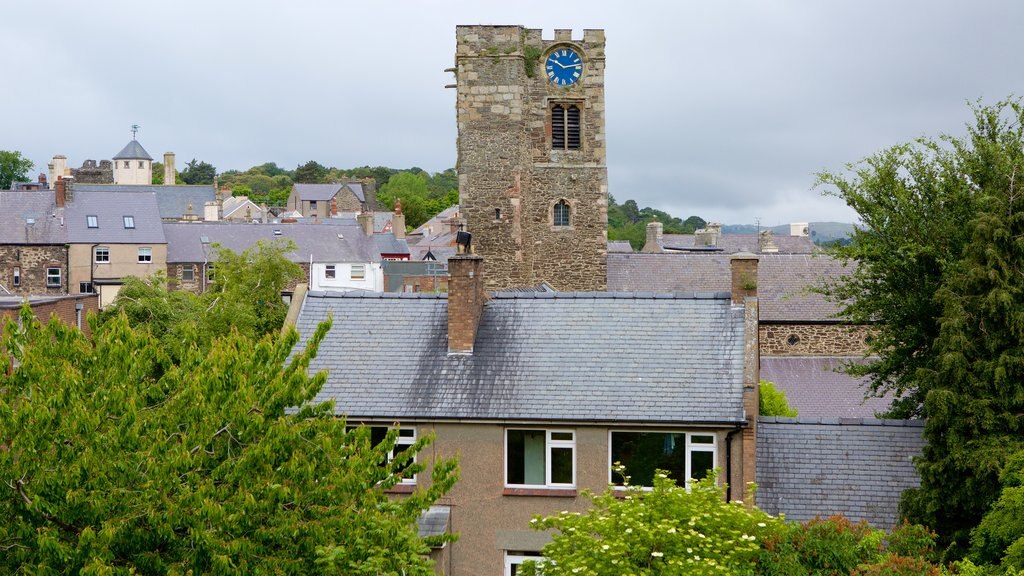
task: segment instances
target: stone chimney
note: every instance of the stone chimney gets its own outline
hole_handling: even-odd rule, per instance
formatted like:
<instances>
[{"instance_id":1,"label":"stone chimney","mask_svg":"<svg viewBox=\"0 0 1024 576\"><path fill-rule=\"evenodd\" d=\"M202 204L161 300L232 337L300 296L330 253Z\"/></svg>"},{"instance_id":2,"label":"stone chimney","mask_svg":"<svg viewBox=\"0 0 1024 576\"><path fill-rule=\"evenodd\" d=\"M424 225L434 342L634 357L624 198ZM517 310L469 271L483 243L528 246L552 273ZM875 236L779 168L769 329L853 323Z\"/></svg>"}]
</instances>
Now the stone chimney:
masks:
<instances>
[{"instance_id":1,"label":"stone chimney","mask_svg":"<svg viewBox=\"0 0 1024 576\"><path fill-rule=\"evenodd\" d=\"M447 306L448 314L448 354L472 354L486 296L483 274L483 257L471 254L461 254L449 257L448 264L449 273Z\"/></svg>"},{"instance_id":2,"label":"stone chimney","mask_svg":"<svg viewBox=\"0 0 1024 576\"><path fill-rule=\"evenodd\" d=\"M705 228L697 230L695 233L695 246L717 247L719 239L721 235L721 224L715 223L708 223Z\"/></svg>"},{"instance_id":3,"label":"stone chimney","mask_svg":"<svg viewBox=\"0 0 1024 576\"><path fill-rule=\"evenodd\" d=\"M174 185L176 182L175 154L171 152L164 152L164 185Z\"/></svg>"},{"instance_id":4,"label":"stone chimney","mask_svg":"<svg viewBox=\"0 0 1024 576\"><path fill-rule=\"evenodd\" d=\"M372 237L374 233L374 212L364 211L358 214L357 219L360 226L368 237Z\"/></svg>"},{"instance_id":5,"label":"stone chimney","mask_svg":"<svg viewBox=\"0 0 1024 576\"><path fill-rule=\"evenodd\" d=\"M55 194L55 202L57 208L64 208L66 203L66 182L63 178L63 176L58 176L54 186Z\"/></svg>"},{"instance_id":6,"label":"stone chimney","mask_svg":"<svg viewBox=\"0 0 1024 576\"><path fill-rule=\"evenodd\" d=\"M731 278L731 291L732 303L742 305L747 297L757 297L758 267L758 256L748 252L740 252L730 256Z\"/></svg>"},{"instance_id":7,"label":"stone chimney","mask_svg":"<svg viewBox=\"0 0 1024 576\"><path fill-rule=\"evenodd\" d=\"M663 251L663 224L656 221L652 221L646 225L646 241L641 251L644 253L659 253Z\"/></svg>"},{"instance_id":8,"label":"stone chimney","mask_svg":"<svg viewBox=\"0 0 1024 576\"><path fill-rule=\"evenodd\" d=\"M394 234L396 239L404 239L406 236L405 216L402 212L400 199L396 199L392 221L392 231Z\"/></svg>"},{"instance_id":9,"label":"stone chimney","mask_svg":"<svg viewBox=\"0 0 1024 576\"><path fill-rule=\"evenodd\" d=\"M52 158L51 164L48 164L49 173L49 180L55 184L58 178L62 178L67 175L67 160L65 156L61 155L57 155Z\"/></svg>"},{"instance_id":10,"label":"stone chimney","mask_svg":"<svg viewBox=\"0 0 1024 576\"><path fill-rule=\"evenodd\" d=\"M204 221L220 221L220 216L221 206L219 201L209 201L204 203Z\"/></svg>"},{"instance_id":11,"label":"stone chimney","mask_svg":"<svg viewBox=\"0 0 1024 576\"><path fill-rule=\"evenodd\" d=\"M772 231L769 229L760 230L758 239L760 252L765 253L778 253L780 248L774 243Z\"/></svg>"}]
</instances>

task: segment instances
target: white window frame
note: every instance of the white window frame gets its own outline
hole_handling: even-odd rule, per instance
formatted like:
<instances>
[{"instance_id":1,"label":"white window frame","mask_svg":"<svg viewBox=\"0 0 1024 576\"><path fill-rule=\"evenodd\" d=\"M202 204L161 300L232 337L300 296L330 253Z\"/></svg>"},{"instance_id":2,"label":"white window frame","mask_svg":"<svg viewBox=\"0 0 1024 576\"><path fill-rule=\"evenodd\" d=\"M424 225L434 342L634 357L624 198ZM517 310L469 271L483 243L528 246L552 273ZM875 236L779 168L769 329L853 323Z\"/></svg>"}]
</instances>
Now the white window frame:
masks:
<instances>
[{"instance_id":1,"label":"white window frame","mask_svg":"<svg viewBox=\"0 0 1024 576\"><path fill-rule=\"evenodd\" d=\"M153 260L152 247L138 247L138 263L145 264L151 264Z\"/></svg>"},{"instance_id":2,"label":"white window frame","mask_svg":"<svg viewBox=\"0 0 1024 576\"><path fill-rule=\"evenodd\" d=\"M503 479L505 487L511 488L564 489L576 489L577 469L576 431L572 429L554 429L523 427L511 427L505 429L503 448L504 448L504 462ZM545 484L514 484L509 482L509 456L508 451L510 431L545 431ZM551 468L552 462L551 451L555 448L571 448L572 474L571 483L556 483L551 480ZM563 434L565 433L572 434L572 440L556 440L552 438L552 434Z\"/></svg>"},{"instance_id":3,"label":"white window frame","mask_svg":"<svg viewBox=\"0 0 1024 576\"><path fill-rule=\"evenodd\" d=\"M399 427L370 423L362 423L361 425L368 429L379 428L390 430L398 430L398 435L394 446L387 456L387 461L390 462L394 459L397 448L401 446L410 447L417 441L418 435L416 427ZM417 474L410 477L402 477L397 484L401 485L417 485ZM411 464L415 464L417 461L418 454L414 454ZM353 430L359 426L348 426L347 431ZM371 431L371 441L372 439L372 429Z\"/></svg>"},{"instance_id":4,"label":"white window frame","mask_svg":"<svg viewBox=\"0 0 1024 576\"><path fill-rule=\"evenodd\" d=\"M525 561L535 561L539 564L545 562L546 558L539 553L532 553L519 551L513 552L509 551L505 551L504 556L504 576L513 576L513 567L521 566Z\"/></svg>"},{"instance_id":5,"label":"white window frame","mask_svg":"<svg viewBox=\"0 0 1024 576\"><path fill-rule=\"evenodd\" d=\"M655 429L617 429L608 431L608 482L620 490L623 486L615 483L612 467L615 461L612 454L612 434L617 433L640 433L681 434L685 436L684 462L685 485L686 489L690 488L692 477L692 453L697 452L708 452L712 454L713 469L718 467L719 458L718 449L719 442L717 433L713 431L698 431ZM695 443L691 440L693 436L706 436L712 439L712 443ZM651 486L640 486L645 489L651 489Z\"/></svg>"},{"instance_id":6,"label":"white window frame","mask_svg":"<svg viewBox=\"0 0 1024 576\"><path fill-rule=\"evenodd\" d=\"M98 215L86 215L87 223L87 228L94 229L99 227L98 222Z\"/></svg>"},{"instance_id":7,"label":"white window frame","mask_svg":"<svg viewBox=\"0 0 1024 576\"><path fill-rule=\"evenodd\" d=\"M59 267L51 267L46 267L46 286L49 288L58 287L62 287L62 273ZM56 271L56 275L51 275L51 271Z\"/></svg>"},{"instance_id":8,"label":"white window frame","mask_svg":"<svg viewBox=\"0 0 1024 576\"><path fill-rule=\"evenodd\" d=\"M14 266L13 269L13 287L21 287L21 270L20 266Z\"/></svg>"},{"instance_id":9,"label":"white window frame","mask_svg":"<svg viewBox=\"0 0 1024 576\"><path fill-rule=\"evenodd\" d=\"M336 279L337 274L336 271L336 265L325 265L324 272L324 278L327 279L332 279L330 280Z\"/></svg>"},{"instance_id":10,"label":"white window frame","mask_svg":"<svg viewBox=\"0 0 1024 576\"><path fill-rule=\"evenodd\" d=\"M366 276L366 264L352 264L350 268L350 280L365 280Z\"/></svg>"},{"instance_id":11,"label":"white window frame","mask_svg":"<svg viewBox=\"0 0 1024 576\"><path fill-rule=\"evenodd\" d=\"M109 247L103 246L96 246L94 253L94 262L100 264L106 264L110 263L110 251ZM106 255L104 259L100 258L101 253Z\"/></svg>"},{"instance_id":12,"label":"white window frame","mask_svg":"<svg viewBox=\"0 0 1024 576\"><path fill-rule=\"evenodd\" d=\"M123 224L125 229L135 229L135 224L133 215L123 215Z\"/></svg>"},{"instance_id":13,"label":"white window frame","mask_svg":"<svg viewBox=\"0 0 1024 576\"><path fill-rule=\"evenodd\" d=\"M182 267L181 280L184 282L195 282L195 269L194 265L185 265ZM188 273L190 277L186 278L185 273Z\"/></svg>"}]
</instances>

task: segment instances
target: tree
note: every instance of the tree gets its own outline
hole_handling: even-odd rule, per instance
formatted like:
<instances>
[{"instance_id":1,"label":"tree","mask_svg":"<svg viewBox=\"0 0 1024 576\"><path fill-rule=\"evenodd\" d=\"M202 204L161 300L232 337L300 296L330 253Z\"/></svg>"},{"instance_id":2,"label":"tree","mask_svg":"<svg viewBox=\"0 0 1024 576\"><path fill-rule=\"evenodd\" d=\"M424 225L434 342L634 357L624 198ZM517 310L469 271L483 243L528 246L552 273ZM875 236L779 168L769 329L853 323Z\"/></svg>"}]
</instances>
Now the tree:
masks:
<instances>
[{"instance_id":1,"label":"tree","mask_svg":"<svg viewBox=\"0 0 1024 576\"><path fill-rule=\"evenodd\" d=\"M184 183L190 185L213 184L216 177L216 168L207 162L198 162L193 158L186 166L184 170L180 171L179 175Z\"/></svg>"},{"instance_id":2,"label":"tree","mask_svg":"<svg viewBox=\"0 0 1024 576\"><path fill-rule=\"evenodd\" d=\"M1000 563L1005 567L1024 571L1024 450L1014 454L1009 460L1000 475L1001 492L997 501L986 513L981 522L971 533L971 556L973 560L985 563Z\"/></svg>"},{"instance_id":3,"label":"tree","mask_svg":"<svg viewBox=\"0 0 1024 576\"><path fill-rule=\"evenodd\" d=\"M0 359L0 496L0 572L63 574L267 573L288 574L432 574L426 543L416 535L415 519L455 483L456 462L434 461L431 484L408 498L393 499L385 492L407 474L424 472L425 464L412 459L432 441L428 435L389 462L388 457L398 435L394 431L378 446L371 446L366 428L350 430L329 404L311 403L325 380L322 374L309 378L305 372L330 324L323 324L294 355L297 333L252 340L234 331L205 350L185 344L186 354L175 361L147 331L133 329L123 314L99 327L88 337L54 319L42 326L25 307L19 324L7 322Z\"/></svg>"},{"instance_id":4,"label":"tree","mask_svg":"<svg viewBox=\"0 0 1024 576\"><path fill-rule=\"evenodd\" d=\"M542 552L547 561L537 564L527 563L521 572L526 575L571 576L586 574L593 576L648 575L752 575L754 562L760 550L760 542L781 528L781 521L739 502L726 502L723 487L717 485L714 475L692 483L689 489L679 486L662 471L655 475L652 490L629 486L622 492L610 486L602 495L585 494L594 504L584 515L568 511L546 518L535 517L531 525L538 530L554 529L558 531Z\"/></svg>"},{"instance_id":5,"label":"tree","mask_svg":"<svg viewBox=\"0 0 1024 576\"><path fill-rule=\"evenodd\" d=\"M1024 210L1018 178L1024 170L1024 109L1017 99L990 106L975 105L975 120L964 139L945 136L939 141L922 139L911 145L896 146L864 161L851 181L829 173L820 177L861 214L865 227L855 231L850 246L836 248L834 253L857 262L856 272L825 292L848 302L842 314L856 323L879 322L868 354L879 356L851 372L869 375L876 390L892 389L904 395L894 414L926 416L924 452L916 461L921 478L921 488L905 492L900 508L907 517L937 531L948 558L959 558L968 550L970 533L999 494L999 473L1012 453L1024 447L1024 291L1019 279L1024 270Z\"/></svg>"},{"instance_id":6,"label":"tree","mask_svg":"<svg viewBox=\"0 0 1024 576\"><path fill-rule=\"evenodd\" d=\"M312 160L297 167L294 173L294 181L297 183L324 183L327 175L327 168Z\"/></svg>"},{"instance_id":7,"label":"tree","mask_svg":"<svg viewBox=\"0 0 1024 576\"><path fill-rule=\"evenodd\" d=\"M29 181L28 174L34 165L31 161L23 157L19 151L12 151L0 150L0 190L9 190L14 182L25 182Z\"/></svg>"},{"instance_id":8,"label":"tree","mask_svg":"<svg viewBox=\"0 0 1024 576\"><path fill-rule=\"evenodd\" d=\"M776 388L774 383L766 380L761 379L759 387L759 414L762 416L771 416L794 417L798 416L798 410L791 408L786 397L785 392Z\"/></svg>"},{"instance_id":9,"label":"tree","mask_svg":"<svg viewBox=\"0 0 1024 576\"><path fill-rule=\"evenodd\" d=\"M415 228L422 224L436 212L428 210L429 195L426 178L423 174L405 171L394 174L379 190L377 194L377 202L386 209L392 209L397 199L401 199L402 209L408 226Z\"/></svg>"}]
</instances>

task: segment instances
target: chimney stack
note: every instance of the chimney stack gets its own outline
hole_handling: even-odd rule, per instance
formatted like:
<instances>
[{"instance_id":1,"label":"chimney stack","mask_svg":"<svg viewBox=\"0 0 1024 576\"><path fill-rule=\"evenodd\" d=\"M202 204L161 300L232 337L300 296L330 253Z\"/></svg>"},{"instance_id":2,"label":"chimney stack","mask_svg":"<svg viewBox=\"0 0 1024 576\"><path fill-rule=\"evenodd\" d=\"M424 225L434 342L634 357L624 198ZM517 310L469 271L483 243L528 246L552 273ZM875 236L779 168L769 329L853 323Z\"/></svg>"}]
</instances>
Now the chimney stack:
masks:
<instances>
[{"instance_id":1,"label":"chimney stack","mask_svg":"<svg viewBox=\"0 0 1024 576\"><path fill-rule=\"evenodd\" d=\"M40 173L37 179L41 189L47 189L49 188L46 174Z\"/></svg>"},{"instance_id":2,"label":"chimney stack","mask_svg":"<svg viewBox=\"0 0 1024 576\"><path fill-rule=\"evenodd\" d=\"M645 253L659 253L663 251L663 224L656 221L652 221L646 225L646 241L641 251Z\"/></svg>"},{"instance_id":3,"label":"chimney stack","mask_svg":"<svg viewBox=\"0 0 1024 576\"><path fill-rule=\"evenodd\" d=\"M769 229L765 229L760 231L758 239L760 252L765 253L778 253L780 248L774 243L772 231Z\"/></svg>"},{"instance_id":4,"label":"chimney stack","mask_svg":"<svg viewBox=\"0 0 1024 576\"><path fill-rule=\"evenodd\" d=\"M357 220L366 235L372 238L374 231L374 212L364 211L358 214Z\"/></svg>"},{"instance_id":5,"label":"chimney stack","mask_svg":"<svg viewBox=\"0 0 1024 576\"><path fill-rule=\"evenodd\" d=\"M731 291L732 303L742 305L747 297L757 297L758 268L758 256L748 252L740 252L730 256L731 278Z\"/></svg>"},{"instance_id":6,"label":"chimney stack","mask_svg":"<svg viewBox=\"0 0 1024 576\"><path fill-rule=\"evenodd\" d=\"M66 203L66 182L63 178L63 176L58 176L54 186L55 194L55 202L57 208L64 208Z\"/></svg>"},{"instance_id":7,"label":"chimney stack","mask_svg":"<svg viewBox=\"0 0 1024 576\"><path fill-rule=\"evenodd\" d=\"M164 152L164 185L172 185L176 184L175 154L172 152Z\"/></svg>"},{"instance_id":8,"label":"chimney stack","mask_svg":"<svg viewBox=\"0 0 1024 576\"><path fill-rule=\"evenodd\" d=\"M449 257L448 264L449 272L447 305L448 317L448 354L472 354L486 296L483 275L483 257L471 254L461 254Z\"/></svg>"},{"instance_id":9,"label":"chimney stack","mask_svg":"<svg viewBox=\"0 0 1024 576\"><path fill-rule=\"evenodd\" d=\"M392 221L392 231L394 234L396 239L404 239L406 236L405 216L402 212L400 199L396 199Z\"/></svg>"}]
</instances>

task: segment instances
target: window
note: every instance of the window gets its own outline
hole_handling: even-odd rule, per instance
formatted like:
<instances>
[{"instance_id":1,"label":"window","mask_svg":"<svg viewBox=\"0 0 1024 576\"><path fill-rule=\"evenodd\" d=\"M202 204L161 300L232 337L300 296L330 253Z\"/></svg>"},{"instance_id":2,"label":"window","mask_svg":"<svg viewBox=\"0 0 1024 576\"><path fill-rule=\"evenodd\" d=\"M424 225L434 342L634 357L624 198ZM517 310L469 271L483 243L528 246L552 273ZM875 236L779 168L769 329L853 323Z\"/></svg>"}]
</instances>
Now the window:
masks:
<instances>
[{"instance_id":1,"label":"window","mask_svg":"<svg viewBox=\"0 0 1024 576\"><path fill-rule=\"evenodd\" d=\"M551 109L552 143L552 150L580 150L581 129L580 124L580 110L578 106L572 105L555 104Z\"/></svg>"},{"instance_id":2,"label":"window","mask_svg":"<svg viewBox=\"0 0 1024 576\"><path fill-rule=\"evenodd\" d=\"M123 160L123 167L125 168L129 168L130 166L130 165L129 161L125 160L124 162Z\"/></svg>"},{"instance_id":3,"label":"window","mask_svg":"<svg viewBox=\"0 0 1024 576\"><path fill-rule=\"evenodd\" d=\"M138 161L138 168L141 169L145 168L145 164L144 161L140 161L142 160Z\"/></svg>"},{"instance_id":4,"label":"window","mask_svg":"<svg viewBox=\"0 0 1024 576\"><path fill-rule=\"evenodd\" d=\"M190 265L182 267L181 272L181 280L184 281L191 282L195 280L194 266Z\"/></svg>"},{"instance_id":5,"label":"window","mask_svg":"<svg viewBox=\"0 0 1024 576\"><path fill-rule=\"evenodd\" d=\"M19 287L21 284L21 272L20 267L16 266L13 269L13 280L12 282L14 287Z\"/></svg>"},{"instance_id":6,"label":"window","mask_svg":"<svg viewBox=\"0 0 1024 576\"><path fill-rule=\"evenodd\" d=\"M502 216L501 209L499 208L495 208L495 218L494 216L495 221L500 221Z\"/></svg>"},{"instance_id":7,"label":"window","mask_svg":"<svg viewBox=\"0 0 1024 576\"><path fill-rule=\"evenodd\" d=\"M109 247L95 247L95 263L110 263L110 256Z\"/></svg>"},{"instance_id":8,"label":"window","mask_svg":"<svg viewBox=\"0 0 1024 576\"><path fill-rule=\"evenodd\" d=\"M61 273L61 269L58 267L48 267L46 270L46 287L62 287Z\"/></svg>"},{"instance_id":9,"label":"window","mask_svg":"<svg viewBox=\"0 0 1024 576\"><path fill-rule=\"evenodd\" d=\"M677 483L706 477L717 463L716 437L711 433L611 431L611 465L622 464L625 468L625 474L630 477L630 485L652 486L655 469L665 470ZM614 484L624 484L624 478L618 472L612 471L611 478Z\"/></svg>"},{"instance_id":10,"label":"window","mask_svg":"<svg viewBox=\"0 0 1024 576\"><path fill-rule=\"evenodd\" d=\"M79 291L80 293L87 294L93 293L93 286L91 282L80 282Z\"/></svg>"},{"instance_id":11,"label":"window","mask_svg":"<svg viewBox=\"0 0 1024 576\"><path fill-rule=\"evenodd\" d=\"M575 485L575 433L570 430L532 430L510 429L506 431L506 486L532 486L571 487Z\"/></svg>"},{"instance_id":12,"label":"window","mask_svg":"<svg viewBox=\"0 0 1024 576\"><path fill-rule=\"evenodd\" d=\"M138 250L138 262L141 263L147 263L147 264L152 262L152 248L146 247L139 247Z\"/></svg>"},{"instance_id":13,"label":"window","mask_svg":"<svg viewBox=\"0 0 1024 576\"><path fill-rule=\"evenodd\" d=\"M524 562L529 561L534 561L539 564L544 561L544 557L539 552L526 552L518 551L514 552L506 551L505 555L504 576L517 576L521 574L520 569Z\"/></svg>"},{"instance_id":14,"label":"window","mask_svg":"<svg viewBox=\"0 0 1024 576\"><path fill-rule=\"evenodd\" d=\"M135 225L133 216L125 215L123 218L124 229L134 229Z\"/></svg>"},{"instance_id":15,"label":"window","mask_svg":"<svg viewBox=\"0 0 1024 576\"><path fill-rule=\"evenodd\" d=\"M206 276L207 282L213 282L215 277L215 265L212 263L208 263L206 266Z\"/></svg>"},{"instance_id":16,"label":"window","mask_svg":"<svg viewBox=\"0 0 1024 576\"><path fill-rule=\"evenodd\" d=\"M413 428L398 428L398 435L394 447L388 454L387 461L390 462L401 455L413 445L416 441L416 430ZM376 446L385 440L387 434L393 427L383 426L367 426L370 432L370 436L371 446ZM400 484L416 484L416 478L415 474L411 474L401 479ZM412 458L403 469L409 465L415 463L415 454ZM355 428L349 428L350 431Z\"/></svg>"},{"instance_id":17,"label":"window","mask_svg":"<svg viewBox=\"0 0 1024 576\"><path fill-rule=\"evenodd\" d=\"M361 264L355 264L351 266L351 270L350 279L355 280L361 280L365 279L365 265Z\"/></svg>"},{"instance_id":18,"label":"window","mask_svg":"<svg viewBox=\"0 0 1024 576\"><path fill-rule=\"evenodd\" d=\"M570 225L570 206L565 200L561 200L553 206L553 225L566 227Z\"/></svg>"},{"instance_id":19,"label":"window","mask_svg":"<svg viewBox=\"0 0 1024 576\"><path fill-rule=\"evenodd\" d=\"M335 265L325 265L325 279L336 279L336 269Z\"/></svg>"},{"instance_id":20,"label":"window","mask_svg":"<svg viewBox=\"0 0 1024 576\"><path fill-rule=\"evenodd\" d=\"M87 228L98 228L98 217L95 215L87 215Z\"/></svg>"},{"instance_id":21,"label":"window","mask_svg":"<svg viewBox=\"0 0 1024 576\"><path fill-rule=\"evenodd\" d=\"M316 210L317 208L317 201L309 201L309 209L312 210Z\"/></svg>"}]
</instances>

